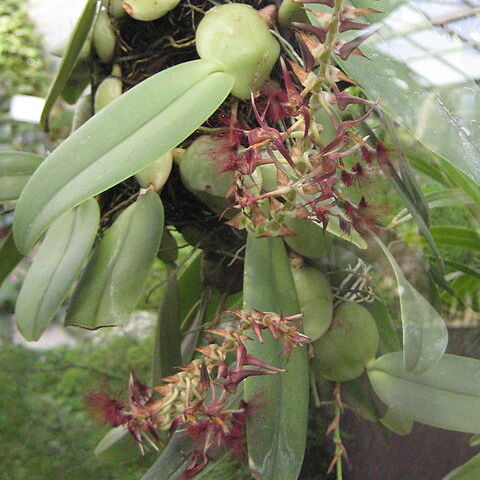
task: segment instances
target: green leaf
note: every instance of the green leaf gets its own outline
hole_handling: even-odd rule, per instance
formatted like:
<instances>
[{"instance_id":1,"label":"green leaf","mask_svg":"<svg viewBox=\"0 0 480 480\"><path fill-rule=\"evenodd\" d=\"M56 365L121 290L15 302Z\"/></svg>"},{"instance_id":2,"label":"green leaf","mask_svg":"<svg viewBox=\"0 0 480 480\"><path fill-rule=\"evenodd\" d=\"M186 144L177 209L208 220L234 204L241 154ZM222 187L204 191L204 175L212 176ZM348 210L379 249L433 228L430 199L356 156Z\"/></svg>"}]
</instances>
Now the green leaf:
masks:
<instances>
[{"instance_id":1,"label":"green leaf","mask_svg":"<svg viewBox=\"0 0 480 480\"><path fill-rule=\"evenodd\" d=\"M455 185L462 189L465 193L467 195L475 202L477 206L480 206L480 190L477 184L467 175L462 171L454 166L445 161L440 158L440 166L443 172L453 185Z\"/></svg>"},{"instance_id":2,"label":"green leaf","mask_svg":"<svg viewBox=\"0 0 480 480\"><path fill-rule=\"evenodd\" d=\"M440 428L469 433L480 433L480 385L478 381L478 373L480 369L480 361L472 358L446 354L426 372L418 375L405 371L401 352L394 352L381 357L370 364L367 368L367 372L374 391L387 406L395 408L415 421Z\"/></svg>"},{"instance_id":3,"label":"green leaf","mask_svg":"<svg viewBox=\"0 0 480 480\"><path fill-rule=\"evenodd\" d=\"M437 244L453 248L460 248L472 251L480 251L480 234L475 230L457 226L447 225L435 225L430 228L431 233ZM406 241L413 243L424 243L424 240L413 232L409 232L405 236Z\"/></svg>"},{"instance_id":4,"label":"green leaf","mask_svg":"<svg viewBox=\"0 0 480 480\"><path fill-rule=\"evenodd\" d=\"M462 465L445 476L442 480L477 480L480 476L480 454L477 454L464 464Z\"/></svg>"},{"instance_id":5,"label":"green leaf","mask_svg":"<svg viewBox=\"0 0 480 480\"><path fill-rule=\"evenodd\" d=\"M330 216L326 230L333 235L334 235L344 241L350 243L354 245L358 248L363 250L368 248L367 243L359 233L352 229L350 233L347 234L340 229L339 220L336 216Z\"/></svg>"},{"instance_id":6,"label":"green leaf","mask_svg":"<svg viewBox=\"0 0 480 480\"><path fill-rule=\"evenodd\" d=\"M437 158L434 154L417 142L416 147L409 146L406 151L407 156L410 163L417 171L427 176L442 185L449 186L449 183L446 179L444 174L438 165ZM450 166L446 161L445 163Z\"/></svg>"},{"instance_id":7,"label":"green leaf","mask_svg":"<svg viewBox=\"0 0 480 480\"><path fill-rule=\"evenodd\" d=\"M132 459L138 456L138 445L126 426L123 425L109 430L97 445L94 451L94 454L98 460L108 462L128 459Z\"/></svg>"},{"instance_id":8,"label":"green leaf","mask_svg":"<svg viewBox=\"0 0 480 480\"><path fill-rule=\"evenodd\" d=\"M422 295L407 281L395 259L388 249L378 237L374 235L376 241L383 251L390 263L394 272L398 286L403 333L404 364L407 371L418 373L426 371L440 359L444 353L448 342L448 333L445 323L438 313Z\"/></svg>"},{"instance_id":9,"label":"green leaf","mask_svg":"<svg viewBox=\"0 0 480 480\"><path fill-rule=\"evenodd\" d=\"M278 356L284 346L270 336L265 335L265 341L262 345L256 340L245 342L249 353L275 366L288 369L285 373L265 376L261 378L249 377L244 381L245 399L259 405L257 416L254 409L247 421L247 439L250 467L256 478L264 480L297 480L302 464L306 440L308 404L308 372L307 353L305 348L295 349L288 360ZM289 315L299 312L293 281L284 244L280 238L267 238L257 239L250 233L247 242L244 279L244 309L275 312Z\"/></svg>"},{"instance_id":10,"label":"green leaf","mask_svg":"<svg viewBox=\"0 0 480 480\"><path fill-rule=\"evenodd\" d=\"M379 419L379 411L373 399L373 394L365 373L360 376L350 381L342 382L341 387L341 394L343 402L357 415L371 422L377 422Z\"/></svg>"},{"instance_id":11,"label":"green leaf","mask_svg":"<svg viewBox=\"0 0 480 480\"><path fill-rule=\"evenodd\" d=\"M473 81L465 76L461 84L442 89L429 85L429 79L414 72L402 58L403 50L396 51L394 42L400 40L410 32L422 30L426 33L431 33L436 27L429 23L423 14L410 3L407 4L411 15L407 28L402 16L403 8L399 8L399 2L386 0L375 7L384 13L366 17L374 23L389 17L381 29L360 47L366 58L352 54L346 61L335 58L347 75L358 83L368 98L379 101L380 106L386 111L393 120L409 130L411 134L430 149L461 169L476 182L480 183L480 137L478 133L478 107L480 103L480 91ZM312 23L317 22L312 12L308 14ZM322 7L309 6L318 9Z\"/></svg>"},{"instance_id":12,"label":"green leaf","mask_svg":"<svg viewBox=\"0 0 480 480\"><path fill-rule=\"evenodd\" d=\"M215 61L199 60L181 64L154 75L127 92L103 109L72 134L45 160L26 185L18 202L14 225L15 240L19 249L25 252L30 250L39 237L58 216L91 197L117 184L136 173L176 146L191 134L214 112L227 96L233 84L233 77L220 72L220 67Z\"/></svg>"},{"instance_id":13,"label":"green leaf","mask_svg":"<svg viewBox=\"0 0 480 480\"><path fill-rule=\"evenodd\" d=\"M14 201L18 199L25 185L30 177L43 160L41 156L26 152L6 151L0 153L0 202Z\"/></svg>"},{"instance_id":14,"label":"green leaf","mask_svg":"<svg viewBox=\"0 0 480 480\"><path fill-rule=\"evenodd\" d=\"M15 316L18 328L26 340L33 341L38 340L55 315L56 312L67 295L89 254L97 232L100 216L98 204L95 199L91 199L72 210L64 214L51 225L37 253L25 279L16 303Z\"/></svg>"},{"instance_id":15,"label":"green leaf","mask_svg":"<svg viewBox=\"0 0 480 480\"><path fill-rule=\"evenodd\" d=\"M401 349L401 345L399 340L397 331L394 325L389 311L386 305L381 301L377 300L371 303L365 303L363 304L370 312L375 320L379 334L379 353L383 354L402 350Z\"/></svg>"},{"instance_id":16,"label":"green leaf","mask_svg":"<svg viewBox=\"0 0 480 480\"><path fill-rule=\"evenodd\" d=\"M138 301L159 248L164 224L164 213L161 201L157 194L151 190L138 198L136 202L123 211L112 226L106 233L96 248L85 269L74 292L64 323L90 329L96 329L101 327L122 325L126 322Z\"/></svg>"},{"instance_id":17,"label":"green leaf","mask_svg":"<svg viewBox=\"0 0 480 480\"><path fill-rule=\"evenodd\" d=\"M11 272L18 264L23 258L23 254L18 251L13 240L13 236L10 232L3 242L0 247L0 286Z\"/></svg>"},{"instance_id":18,"label":"green leaf","mask_svg":"<svg viewBox=\"0 0 480 480\"><path fill-rule=\"evenodd\" d=\"M445 264L447 266L461 272L478 280L480 280L480 271L477 270L461 263L452 261L446 261Z\"/></svg>"},{"instance_id":19,"label":"green leaf","mask_svg":"<svg viewBox=\"0 0 480 480\"><path fill-rule=\"evenodd\" d=\"M178 280L179 298L179 315L183 322L188 314L199 298L202 289L201 270L202 257L201 250L197 250L182 271L180 272ZM187 330L188 328L188 324L186 324Z\"/></svg>"},{"instance_id":20,"label":"green leaf","mask_svg":"<svg viewBox=\"0 0 480 480\"><path fill-rule=\"evenodd\" d=\"M49 115L54 104L67 84L76 64L89 33L95 16L97 0L87 0L84 8L72 32L69 40L58 71L50 87L42 113L40 123L41 127L48 132Z\"/></svg>"},{"instance_id":21,"label":"green leaf","mask_svg":"<svg viewBox=\"0 0 480 480\"><path fill-rule=\"evenodd\" d=\"M428 204L429 209L440 208L448 206L457 206L460 204L474 204L473 200L459 188L450 188L434 192L426 195L425 198ZM395 226L409 221L412 217L412 216L405 207L394 218L391 223ZM446 261L444 261L445 265Z\"/></svg>"},{"instance_id":22,"label":"green leaf","mask_svg":"<svg viewBox=\"0 0 480 480\"><path fill-rule=\"evenodd\" d=\"M430 228L432 235L438 244L454 248L461 248L470 250L480 251L480 234L475 230L462 227L452 226L441 226L437 225Z\"/></svg>"},{"instance_id":23,"label":"green leaf","mask_svg":"<svg viewBox=\"0 0 480 480\"><path fill-rule=\"evenodd\" d=\"M380 423L386 428L394 432L399 435L408 435L411 431L413 427L413 423L412 419L400 411L393 407L388 407L385 414L380 420Z\"/></svg>"},{"instance_id":24,"label":"green leaf","mask_svg":"<svg viewBox=\"0 0 480 480\"><path fill-rule=\"evenodd\" d=\"M480 434L474 434L469 440L469 445L473 447L474 446L479 446L480 444Z\"/></svg>"},{"instance_id":25,"label":"green leaf","mask_svg":"<svg viewBox=\"0 0 480 480\"><path fill-rule=\"evenodd\" d=\"M166 284L158 314L157 327L156 325L154 352L153 373L153 384L158 385L161 379L177 372L175 368L182 365L181 350L181 346L182 336L180 328L181 323L180 310L180 299L175 264L170 269L167 265L167 275Z\"/></svg>"},{"instance_id":26,"label":"green leaf","mask_svg":"<svg viewBox=\"0 0 480 480\"><path fill-rule=\"evenodd\" d=\"M141 478L141 480L176 480L190 464L193 450L193 442L186 434L177 432L172 435L172 436L158 458L152 466Z\"/></svg>"}]
</instances>

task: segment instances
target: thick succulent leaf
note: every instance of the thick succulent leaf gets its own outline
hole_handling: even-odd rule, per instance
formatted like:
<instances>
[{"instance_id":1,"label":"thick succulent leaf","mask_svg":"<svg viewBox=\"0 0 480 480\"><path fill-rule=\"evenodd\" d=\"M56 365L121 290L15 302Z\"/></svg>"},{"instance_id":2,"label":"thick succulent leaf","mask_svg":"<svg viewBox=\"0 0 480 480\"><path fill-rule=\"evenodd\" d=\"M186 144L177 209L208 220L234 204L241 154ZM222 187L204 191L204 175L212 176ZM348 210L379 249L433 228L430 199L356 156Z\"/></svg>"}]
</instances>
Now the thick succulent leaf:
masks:
<instances>
[{"instance_id":1,"label":"thick succulent leaf","mask_svg":"<svg viewBox=\"0 0 480 480\"><path fill-rule=\"evenodd\" d=\"M445 476L442 480L475 480L480 478L480 454L477 454L464 464L462 465Z\"/></svg>"},{"instance_id":2,"label":"thick succulent leaf","mask_svg":"<svg viewBox=\"0 0 480 480\"><path fill-rule=\"evenodd\" d=\"M264 480L297 480L301 468L305 449L308 405L308 368L306 348L294 350L288 360L278 355L282 350L282 344L265 334L265 341L262 345L256 340L246 342L248 351L262 360L279 367L286 368L288 372L259 378L249 377L244 381L245 398L256 406L247 422L247 439L250 467L256 478ZM258 239L249 234L246 252L244 282L244 309L276 312L284 314L294 314L299 312L294 285L284 245L280 238L266 238Z\"/></svg>"},{"instance_id":3,"label":"thick succulent leaf","mask_svg":"<svg viewBox=\"0 0 480 480\"><path fill-rule=\"evenodd\" d=\"M153 384L158 385L162 379L177 372L176 368L182 365L181 351L181 346L182 336L180 328L181 323L180 310L180 298L175 264L172 268L167 268L167 277L160 307L158 313L158 317L155 335L153 370Z\"/></svg>"},{"instance_id":4,"label":"thick succulent leaf","mask_svg":"<svg viewBox=\"0 0 480 480\"><path fill-rule=\"evenodd\" d=\"M383 242L375 236L377 242L390 262L397 281L400 304L403 333L403 349L404 363L406 370L417 374L426 371L441 358L445 351L448 341L448 333L445 323L439 314L427 300L407 281L395 259Z\"/></svg>"},{"instance_id":5,"label":"thick succulent leaf","mask_svg":"<svg viewBox=\"0 0 480 480\"><path fill-rule=\"evenodd\" d=\"M413 423L412 419L400 411L393 407L389 407L386 411L384 416L380 419L380 423L386 428L394 432L399 435L408 435L411 431L413 427Z\"/></svg>"},{"instance_id":6,"label":"thick succulent leaf","mask_svg":"<svg viewBox=\"0 0 480 480\"><path fill-rule=\"evenodd\" d=\"M371 303L365 303L364 305L372 315L376 323L379 333L379 354L383 354L402 350L401 349L401 345L397 331L394 325L388 308L382 301L378 300Z\"/></svg>"},{"instance_id":7,"label":"thick succulent leaf","mask_svg":"<svg viewBox=\"0 0 480 480\"><path fill-rule=\"evenodd\" d=\"M159 197L154 191L149 191L137 199L135 203L124 210L104 236L96 248L85 269L74 292L65 321L66 325L72 325L90 329L96 329L101 327L122 325L126 322L138 301L159 248L164 225L164 215L163 206Z\"/></svg>"},{"instance_id":8,"label":"thick succulent leaf","mask_svg":"<svg viewBox=\"0 0 480 480\"><path fill-rule=\"evenodd\" d=\"M380 415L380 413L374 400L372 391L366 374L362 374L361 376L349 381L342 382L341 387L341 394L342 400L354 413L362 418L371 422L378 422Z\"/></svg>"},{"instance_id":9,"label":"thick succulent leaf","mask_svg":"<svg viewBox=\"0 0 480 480\"><path fill-rule=\"evenodd\" d=\"M170 439L158 458L148 471L141 477L141 480L177 480L182 473L187 468L191 462L193 447L193 442L188 436L181 432L176 432Z\"/></svg>"},{"instance_id":10,"label":"thick succulent leaf","mask_svg":"<svg viewBox=\"0 0 480 480\"><path fill-rule=\"evenodd\" d=\"M0 202L14 201L17 200L30 177L43 160L41 156L26 152L6 151L0 153Z\"/></svg>"},{"instance_id":11,"label":"thick succulent leaf","mask_svg":"<svg viewBox=\"0 0 480 480\"><path fill-rule=\"evenodd\" d=\"M72 32L69 40L58 71L50 87L42 113L40 123L44 130L48 130L49 115L55 102L61 94L69 79L73 71L91 28L96 13L97 0L87 0L84 8Z\"/></svg>"},{"instance_id":12,"label":"thick succulent leaf","mask_svg":"<svg viewBox=\"0 0 480 480\"><path fill-rule=\"evenodd\" d=\"M408 1L409 18L404 17L406 1L385 0L374 6L383 13L367 17L373 22L386 21L382 28L360 47L366 58L352 54L346 61L336 58L349 77L355 80L370 99L377 100L392 119L409 130L415 138L449 162L457 166L478 183L480 182L480 136L478 126L478 107L480 103L480 91L473 81L462 74L454 87L435 88L435 85L442 85L442 79L428 79L429 71L412 61L405 60L405 49L396 47L409 33L422 31L434 35L436 27L429 23L425 16ZM309 14L310 20L315 24L315 15ZM357 0L353 4L364 5L363 0ZM452 49L456 43L450 38ZM413 65L418 67L417 71L412 70Z\"/></svg>"},{"instance_id":13,"label":"thick succulent leaf","mask_svg":"<svg viewBox=\"0 0 480 480\"><path fill-rule=\"evenodd\" d=\"M25 279L16 304L15 317L18 328L26 340L33 341L38 340L55 315L56 312L65 298L80 272L81 268L88 257L97 232L100 216L98 204L95 199L90 199L72 210L64 214L51 225L37 253Z\"/></svg>"},{"instance_id":14,"label":"thick succulent leaf","mask_svg":"<svg viewBox=\"0 0 480 480\"><path fill-rule=\"evenodd\" d=\"M51 223L63 213L89 198L115 185L138 172L185 139L213 113L228 95L233 83L232 76L219 72L220 68L216 62L199 60L181 64L156 74L125 93L98 113L67 138L40 166L27 184L18 202L14 225L15 240L20 251L28 251Z\"/></svg>"},{"instance_id":15,"label":"thick succulent leaf","mask_svg":"<svg viewBox=\"0 0 480 480\"><path fill-rule=\"evenodd\" d=\"M23 254L21 254L17 249L13 237L13 236L10 232L7 237L3 241L0 246L0 286L3 282L23 258Z\"/></svg>"},{"instance_id":16,"label":"thick succulent leaf","mask_svg":"<svg viewBox=\"0 0 480 480\"><path fill-rule=\"evenodd\" d=\"M368 365L367 372L374 391L387 406L395 408L415 421L440 428L469 433L480 433L480 385L478 381L478 373L480 369L480 361L472 358L446 354L426 372L421 374L411 374L404 369L402 355L399 351L381 357Z\"/></svg>"}]
</instances>

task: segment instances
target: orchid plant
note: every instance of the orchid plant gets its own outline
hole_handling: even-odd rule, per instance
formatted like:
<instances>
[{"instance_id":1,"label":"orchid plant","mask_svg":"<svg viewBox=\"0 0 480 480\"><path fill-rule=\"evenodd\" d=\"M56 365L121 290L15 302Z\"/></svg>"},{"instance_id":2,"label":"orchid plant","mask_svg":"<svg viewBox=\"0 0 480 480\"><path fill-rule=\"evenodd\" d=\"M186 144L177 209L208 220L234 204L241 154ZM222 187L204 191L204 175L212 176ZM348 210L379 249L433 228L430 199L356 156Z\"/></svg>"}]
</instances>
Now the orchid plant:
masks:
<instances>
[{"instance_id":1,"label":"orchid plant","mask_svg":"<svg viewBox=\"0 0 480 480\"><path fill-rule=\"evenodd\" d=\"M424 291L418 291L387 244L399 237L388 221L388 205L375 201L375 184L386 181L395 188L433 254L430 273L440 288L456 296L445 276L445 266L429 224L428 206L402 145L410 127L390 110L391 97L384 98L356 68L360 61L365 69L379 60L367 56L362 47L381 35L380 10L344 0L285 0L278 2L141 1L89 0L73 32L43 108L42 127L48 131L51 108L61 97L77 105L71 133L46 159L20 152L0 153L0 201L15 203L14 225L1 247L0 281L6 277L25 254L38 249L16 303L16 323L26 340L38 340L62 305L67 304L64 324L93 330L124 325L137 305L157 255L167 269L155 338L152 385L146 385L131 374L126 400L92 392L87 403L112 429L96 450L114 449L120 436L132 435L141 450L158 449L158 459L142 480L198 478L232 452L241 461L247 459L253 477L264 480L296 480L300 475L306 445L309 403L319 403L318 383L331 385L327 400L333 408L327 435L332 432L336 452L329 468L341 479L346 450L342 442L341 414L348 405L341 392L367 376L368 408L382 427L406 434L414 421L454 431L480 434L480 390L476 381L480 360L447 354L448 333L445 322ZM478 218L478 192L463 161L453 166L451 156L427 143L440 163L439 171L456 180L473 203L471 213ZM382 282L388 277L396 283L400 307L386 301ZM185 265L177 265L178 232L191 247ZM425 161L419 166L428 172L434 168ZM388 308L399 318L392 323Z\"/></svg>"}]
</instances>

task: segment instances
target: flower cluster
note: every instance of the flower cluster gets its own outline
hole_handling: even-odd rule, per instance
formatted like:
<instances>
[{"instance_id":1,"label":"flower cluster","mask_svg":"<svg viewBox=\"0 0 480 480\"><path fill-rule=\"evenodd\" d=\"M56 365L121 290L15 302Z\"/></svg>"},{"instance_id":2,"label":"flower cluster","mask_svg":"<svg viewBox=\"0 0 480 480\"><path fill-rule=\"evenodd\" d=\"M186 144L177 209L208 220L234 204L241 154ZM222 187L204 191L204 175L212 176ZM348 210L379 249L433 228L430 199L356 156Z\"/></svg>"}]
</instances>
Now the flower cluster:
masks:
<instances>
[{"instance_id":1,"label":"flower cluster","mask_svg":"<svg viewBox=\"0 0 480 480\"><path fill-rule=\"evenodd\" d=\"M308 4L323 4L332 8L331 13L312 11L316 19L316 25L293 22L291 27L301 54L286 60L281 57L281 85L273 80L267 83L262 92L251 97L251 109L256 125L252 129L237 120L236 104L231 116L229 134L223 134L230 154L221 169L235 171L238 176L234 193L229 198L241 212L229 223L238 228L246 228L260 236L286 236L292 234L281 221L285 215L312 219L321 222L326 229L330 217L337 217L342 230L349 233L352 228L362 234L375 227L375 211L363 197L355 203L348 196L348 188L366 181L374 168L377 150L356 132L372 113L376 103L353 94L346 86L356 84L332 64L332 54L346 60L351 54L363 55L358 46L377 30L357 21L357 17L376 12L368 8L357 8L328 0L304 0L304 8L309 11ZM273 165L276 170L277 188L260 191L249 188L249 182L243 178L266 165ZM342 114L349 105L358 105L365 110L356 118ZM341 39L342 32L362 30L356 38L347 42ZM293 80L292 71L298 81Z\"/></svg>"},{"instance_id":2,"label":"flower cluster","mask_svg":"<svg viewBox=\"0 0 480 480\"><path fill-rule=\"evenodd\" d=\"M113 426L125 425L143 450L145 440L156 449L156 443L160 442L160 432L172 432L177 429L182 430L194 440L195 447L191 463L183 475L184 479L191 478L204 468L210 459L227 446L240 458L243 451L243 433L247 412L247 405L242 401L237 409L231 407L232 397L241 381L250 376L254 376L281 373L283 369L262 361L248 353L246 341L253 339L246 334L251 330L258 340L263 343L265 330L283 343L282 355L290 353L293 348L302 345L310 339L300 332L301 315L285 316L269 312L258 312L232 311L231 313L240 320L236 328L215 329L207 331L222 338L222 343L214 343L197 348L199 356L175 374L163 379L164 383L151 389L132 377L130 381L128 402L122 402L98 393L90 394L89 404L105 421ZM229 355L234 355L235 360L231 363Z\"/></svg>"}]
</instances>

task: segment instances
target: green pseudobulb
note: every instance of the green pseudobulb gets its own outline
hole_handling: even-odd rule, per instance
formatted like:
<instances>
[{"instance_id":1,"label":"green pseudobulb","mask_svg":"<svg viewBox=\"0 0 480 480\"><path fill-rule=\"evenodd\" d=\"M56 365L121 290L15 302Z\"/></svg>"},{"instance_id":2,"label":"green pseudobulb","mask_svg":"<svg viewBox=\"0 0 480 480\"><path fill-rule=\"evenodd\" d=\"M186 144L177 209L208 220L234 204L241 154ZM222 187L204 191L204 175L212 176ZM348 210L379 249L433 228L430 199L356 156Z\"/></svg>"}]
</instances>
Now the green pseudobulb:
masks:
<instances>
[{"instance_id":1,"label":"green pseudobulb","mask_svg":"<svg viewBox=\"0 0 480 480\"><path fill-rule=\"evenodd\" d=\"M99 12L96 18L93 29L93 44L99 58L102 63L110 63L113 59L115 53L116 39L115 33L107 10L103 9L99 11Z\"/></svg>"},{"instance_id":2,"label":"green pseudobulb","mask_svg":"<svg viewBox=\"0 0 480 480\"><path fill-rule=\"evenodd\" d=\"M123 7L128 14L136 20L147 21L152 21L162 17L167 13L178 5L179 0L127 0L123 3Z\"/></svg>"},{"instance_id":3,"label":"green pseudobulb","mask_svg":"<svg viewBox=\"0 0 480 480\"><path fill-rule=\"evenodd\" d=\"M95 113L97 113L118 98L122 94L123 86L122 80L118 77L121 73L120 68L116 65L111 72L113 76L105 78L99 85L95 93L94 102L94 109Z\"/></svg>"},{"instance_id":4,"label":"green pseudobulb","mask_svg":"<svg viewBox=\"0 0 480 480\"><path fill-rule=\"evenodd\" d=\"M235 83L231 93L241 99L248 99L251 93L259 89L267 79L280 53L280 46L271 33L266 22L254 8L244 4L226 4L210 9L198 25L196 36L196 45L198 53L201 58L217 60L224 66L225 72L235 76Z\"/></svg>"},{"instance_id":5,"label":"green pseudobulb","mask_svg":"<svg viewBox=\"0 0 480 480\"><path fill-rule=\"evenodd\" d=\"M102 4L108 9L108 13L113 17L118 18L120 18L126 15L126 11L123 7L124 0L102 0Z\"/></svg>"},{"instance_id":6,"label":"green pseudobulb","mask_svg":"<svg viewBox=\"0 0 480 480\"><path fill-rule=\"evenodd\" d=\"M225 147L225 142L222 138L218 138L207 135L204 135L199 137L187 148L180 161L180 172L182 180L188 190L215 212L220 213L230 205L225 197L234 179L232 172L228 172L220 173L220 167L227 154L221 152Z\"/></svg>"},{"instance_id":7,"label":"green pseudobulb","mask_svg":"<svg viewBox=\"0 0 480 480\"><path fill-rule=\"evenodd\" d=\"M297 294L300 309L303 314L303 325L304 333L313 341L319 339L328 329L332 321L333 305L333 297L327 277L318 270L301 262L291 262L291 268Z\"/></svg>"},{"instance_id":8,"label":"green pseudobulb","mask_svg":"<svg viewBox=\"0 0 480 480\"><path fill-rule=\"evenodd\" d=\"M331 381L341 382L353 379L362 374L368 362L374 359L379 345L379 333L374 319L366 308L353 302L345 302L335 310L332 324L328 332L314 343L314 358L312 363L315 373Z\"/></svg>"},{"instance_id":9,"label":"green pseudobulb","mask_svg":"<svg viewBox=\"0 0 480 480\"><path fill-rule=\"evenodd\" d=\"M289 247L298 254L310 259L318 259L323 257L328 251L331 241L330 242L331 235L324 230L322 226L310 220L299 218L294 218L290 216L286 216L283 222L288 228L294 232L297 236L293 237L285 237L284 240Z\"/></svg>"},{"instance_id":10,"label":"green pseudobulb","mask_svg":"<svg viewBox=\"0 0 480 480\"><path fill-rule=\"evenodd\" d=\"M135 177L141 187L146 188L151 185L154 187L155 191L159 191L164 186L170 175L173 161L173 151L169 151L160 157L135 175Z\"/></svg>"}]
</instances>

